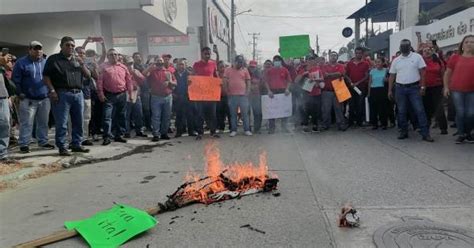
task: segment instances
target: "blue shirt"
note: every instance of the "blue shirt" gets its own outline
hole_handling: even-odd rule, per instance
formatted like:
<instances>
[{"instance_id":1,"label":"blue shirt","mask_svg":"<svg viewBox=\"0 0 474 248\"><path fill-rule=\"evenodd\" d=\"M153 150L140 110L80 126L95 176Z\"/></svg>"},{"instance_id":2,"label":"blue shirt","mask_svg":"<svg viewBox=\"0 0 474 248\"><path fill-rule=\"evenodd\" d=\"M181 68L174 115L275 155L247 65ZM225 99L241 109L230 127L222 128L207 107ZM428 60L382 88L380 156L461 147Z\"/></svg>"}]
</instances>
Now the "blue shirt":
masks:
<instances>
[{"instance_id":1,"label":"blue shirt","mask_svg":"<svg viewBox=\"0 0 474 248\"><path fill-rule=\"evenodd\" d=\"M12 79L15 84L17 88L17 94L24 94L27 98L35 100L41 100L48 97L48 89L43 80L43 70L45 66L46 60L42 58L34 62L29 56L24 56L17 61L13 69Z\"/></svg>"},{"instance_id":2,"label":"blue shirt","mask_svg":"<svg viewBox=\"0 0 474 248\"><path fill-rule=\"evenodd\" d=\"M188 94L188 78L189 74L188 70L185 70L181 73L176 70L175 75L175 77L177 81L177 85L175 89L175 93L180 96L187 96Z\"/></svg>"},{"instance_id":3,"label":"blue shirt","mask_svg":"<svg viewBox=\"0 0 474 248\"><path fill-rule=\"evenodd\" d=\"M375 88L384 87L384 80L386 76L387 72L387 70L386 68L382 68L381 70L375 68L370 71L370 76L372 79L371 88Z\"/></svg>"}]
</instances>

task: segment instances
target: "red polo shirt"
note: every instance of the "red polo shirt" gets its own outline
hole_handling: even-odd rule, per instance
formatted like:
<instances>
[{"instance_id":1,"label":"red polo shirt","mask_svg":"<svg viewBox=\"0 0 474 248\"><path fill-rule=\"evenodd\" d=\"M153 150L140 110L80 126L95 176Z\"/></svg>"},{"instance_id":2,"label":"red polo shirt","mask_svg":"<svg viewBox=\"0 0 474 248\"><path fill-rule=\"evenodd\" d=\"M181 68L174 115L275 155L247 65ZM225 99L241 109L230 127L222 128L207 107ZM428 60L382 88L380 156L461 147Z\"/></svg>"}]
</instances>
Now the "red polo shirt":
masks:
<instances>
[{"instance_id":1,"label":"red polo shirt","mask_svg":"<svg viewBox=\"0 0 474 248\"><path fill-rule=\"evenodd\" d=\"M427 87L441 86L443 84L442 79L443 75L442 74L442 68L443 70L442 62L439 63L430 58L425 58L426 67L424 72L425 74L425 83Z\"/></svg>"},{"instance_id":2,"label":"red polo shirt","mask_svg":"<svg viewBox=\"0 0 474 248\"><path fill-rule=\"evenodd\" d=\"M450 90L462 92L474 92L474 75L473 71L474 65L474 57L466 57L459 55L453 55L450 59L448 63L447 67L453 71L452 74L449 86Z\"/></svg>"},{"instance_id":3,"label":"red polo shirt","mask_svg":"<svg viewBox=\"0 0 474 248\"><path fill-rule=\"evenodd\" d=\"M172 82L175 82L174 75L168 70L164 68L160 69L156 69L150 72L150 74L147 81L150 86L150 90L152 95L161 96L167 96L171 94L172 92L172 88L164 83L169 80L170 78Z\"/></svg>"},{"instance_id":4,"label":"red polo shirt","mask_svg":"<svg viewBox=\"0 0 474 248\"><path fill-rule=\"evenodd\" d=\"M207 62L206 62L202 60L201 61L194 63L193 68L195 75L201 76L216 77L217 77L217 66L215 61L211 60L210 60Z\"/></svg>"},{"instance_id":5,"label":"red polo shirt","mask_svg":"<svg viewBox=\"0 0 474 248\"><path fill-rule=\"evenodd\" d=\"M347 63L346 68L346 72L347 76L351 79L352 83L355 83L363 79L368 73L370 69L370 67L369 63L365 60L363 60L358 63L356 63L355 59L353 59ZM363 89L367 89L368 87L368 82L369 81L365 80L358 85L358 88Z\"/></svg>"},{"instance_id":6,"label":"red polo shirt","mask_svg":"<svg viewBox=\"0 0 474 248\"><path fill-rule=\"evenodd\" d=\"M331 79L325 76L329 73L334 73L338 72L342 74L345 74L345 69L344 65L337 63L333 65L332 64L328 64L323 67L323 71L325 80L325 87L322 89L325 91L334 91L334 89L332 85L332 80L334 80L334 78Z\"/></svg>"},{"instance_id":7,"label":"red polo shirt","mask_svg":"<svg viewBox=\"0 0 474 248\"><path fill-rule=\"evenodd\" d=\"M269 86L271 90L273 90L286 89L288 85L287 83L289 79L291 82L291 79L289 71L284 67L273 67L267 71L266 74L266 79Z\"/></svg>"},{"instance_id":8,"label":"red polo shirt","mask_svg":"<svg viewBox=\"0 0 474 248\"><path fill-rule=\"evenodd\" d=\"M309 78L314 80L314 79L318 78L317 74L319 74L319 78L323 78L323 73L320 67L316 66L311 68L310 68L308 72L309 72ZM311 96L317 96L321 95L321 88L319 87L319 83L316 83L312 90L309 94Z\"/></svg>"}]
</instances>

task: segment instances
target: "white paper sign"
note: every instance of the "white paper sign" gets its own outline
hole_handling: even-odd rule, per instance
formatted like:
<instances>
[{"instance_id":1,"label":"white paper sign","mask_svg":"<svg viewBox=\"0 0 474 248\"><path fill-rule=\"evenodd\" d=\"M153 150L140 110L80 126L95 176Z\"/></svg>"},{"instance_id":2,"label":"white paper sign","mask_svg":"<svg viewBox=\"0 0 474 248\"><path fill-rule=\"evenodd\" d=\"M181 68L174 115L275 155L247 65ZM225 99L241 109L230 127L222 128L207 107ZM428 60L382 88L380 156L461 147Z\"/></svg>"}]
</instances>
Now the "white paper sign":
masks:
<instances>
[{"instance_id":1,"label":"white paper sign","mask_svg":"<svg viewBox=\"0 0 474 248\"><path fill-rule=\"evenodd\" d=\"M356 86L353 87L353 88L355 92L359 95L362 95L362 91Z\"/></svg>"},{"instance_id":2,"label":"white paper sign","mask_svg":"<svg viewBox=\"0 0 474 248\"><path fill-rule=\"evenodd\" d=\"M289 117L292 115L292 97L290 93L287 97L285 94L275 94L273 98L271 98L267 95L264 95L261 97L262 101L262 113L263 119L275 119Z\"/></svg>"},{"instance_id":3,"label":"white paper sign","mask_svg":"<svg viewBox=\"0 0 474 248\"><path fill-rule=\"evenodd\" d=\"M365 106L366 118L366 122L370 122L370 111L369 102L369 98L367 97L365 97Z\"/></svg>"},{"instance_id":4,"label":"white paper sign","mask_svg":"<svg viewBox=\"0 0 474 248\"><path fill-rule=\"evenodd\" d=\"M306 79L303 84L302 89L308 92L311 92L313 89L316 83L316 81L313 81L309 79Z\"/></svg>"}]
</instances>

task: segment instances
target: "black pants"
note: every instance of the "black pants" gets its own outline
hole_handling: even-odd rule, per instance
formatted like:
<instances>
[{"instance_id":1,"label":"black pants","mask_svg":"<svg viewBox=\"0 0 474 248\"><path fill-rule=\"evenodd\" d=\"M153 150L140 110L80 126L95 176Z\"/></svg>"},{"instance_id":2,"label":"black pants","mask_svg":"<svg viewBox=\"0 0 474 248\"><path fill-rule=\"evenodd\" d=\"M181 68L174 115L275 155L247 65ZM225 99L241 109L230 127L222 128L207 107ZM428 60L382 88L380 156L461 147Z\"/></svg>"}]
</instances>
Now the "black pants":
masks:
<instances>
[{"instance_id":1,"label":"black pants","mask_svg":"<svg viewBox=\"0 0 474 248\"><path fill-rule=\"evenodd\" d=\"M217 122L216 113L216 108L217 102L205 101L201 102L194 102L196 107L197 113L195 120L195 128L198 133L198 134L202 135L204 132L204 120L210 129L211 134L215 134L216 132L216 126Z\"/></svg>"},{"instance_id":2,"label":"black pants","mask_svg":"<svg viewBox=\"0 0 474 248\"><path fill-rule=\"evenodd\" d=\"M311 123L316 127L318 126L318 122L320 118L321 112L321 97L320 95L316 96L312 96L308 93L304 93L303 97L304 103L304 112L302 124L305 126L308 126L311 119Z\"/></svg>"},{"instance_id":3,"label":"black pants","mask_svg":"<svg viewBox=\"0 0 474 248\"><path fill-rule=\"evenodd\" d=\"M229 109L227 96L222 95L221 97L221 101L216 103L216 111L217 125L217 129L221 130L225 130L226 123L226 119L229 124L230 127L230 114Z\"/></svg>"},{"instance_id":4,"label":"black pants","mask_svg":"<svg viewBox=\"0 0 474 248\"><path fill-rule=\"evenodd\" d=\"M388 94L387 89L383 87L378 87L376 88L371 88L370 91L369 103L370 105L370 122L374 127L378 127L379 122L382 127L387 127L388 113L390 105L389 106Z\"/></svg>"},{"instance_id":5,"label":"black pants","mask_svg":"<svg viewBox=\"0 0 474 248\"><path fill-rule=\"evenodd\" d=\"M365 113L365 98L367 94L365 90L360 89L362 92L361 96L351 88L350 87L350 92L352 96L350 100L349 101L349 121L350 125L355 125L353 124L362 125L364 119Z\"/></svg>"},{"instance_id":6,"label":"black pants","mask_svg":"<svg viewBox=\"0 0 474 248\"><path fill-rule=\"evenodd\" d=\"M97 94L94 90L92 93L91 91L91 120L89 124L89 128L91 136L92 135L97 135L102 134L102 131L101 131L103 123L103 104L98 98Z\"/></svg>"},{"instance_id":7,"label":"black pants","mask_svg":"<svg viewBox=\"0 0 474 248\"><path fill-rule=\"evenodd\" d=\"M188 134L192 134L195 130L195 123L194 118L196 113L195 104L193 104L189 101L187 96L174 96L175 103L174 105L176 113L176 121L175 123L178 134L183 134L187 129Z\"/></svg>"},{"instance_id":8,"label":"black pants","mask_svg":"<svg viewBox=\"0 0 474 248\"><path fill-rule=\"evenodd\" d=\"M423 102L429 126L431 126L431 121L434 116L441 130L447 130L447 121L443 104L443 86L436 86L434 87L427 87L425 92L425 96L423 98Z\"/></svg>"}]
</instances>

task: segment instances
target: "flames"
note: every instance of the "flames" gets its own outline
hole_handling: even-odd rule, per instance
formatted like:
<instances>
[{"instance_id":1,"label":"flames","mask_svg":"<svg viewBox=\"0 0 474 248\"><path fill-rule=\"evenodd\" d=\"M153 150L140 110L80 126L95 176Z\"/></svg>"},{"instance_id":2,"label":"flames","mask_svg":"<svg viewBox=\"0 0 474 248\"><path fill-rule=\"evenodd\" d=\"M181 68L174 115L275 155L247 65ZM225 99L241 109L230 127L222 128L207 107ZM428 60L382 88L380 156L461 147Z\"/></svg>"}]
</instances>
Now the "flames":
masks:
<instances>
[{"instance_id":1,"label":"flames","mask_svg":"<svg viewBox=\"0 0 474 248\"><path fill-rule=\"evenodd\" d=\"M205 175L194 172L189 172L185 177L186 185L183 189L183 196L189 200L208 204L216 201L216 197L219 193L228 192L232 193L236 197L243 193L251 191L254 192L264 191L268 179L272 178L276 178L276 175L269 175L266 152L262 152L259 157L259 164L255 165L251 162L236 162L229 164L224 164L220 157L220 152L214 141L206 145L205 150Z\"/></svg>"}]
</instances>

